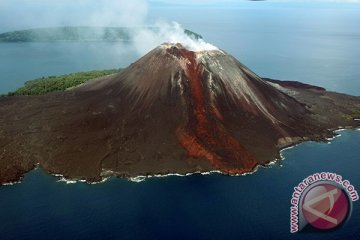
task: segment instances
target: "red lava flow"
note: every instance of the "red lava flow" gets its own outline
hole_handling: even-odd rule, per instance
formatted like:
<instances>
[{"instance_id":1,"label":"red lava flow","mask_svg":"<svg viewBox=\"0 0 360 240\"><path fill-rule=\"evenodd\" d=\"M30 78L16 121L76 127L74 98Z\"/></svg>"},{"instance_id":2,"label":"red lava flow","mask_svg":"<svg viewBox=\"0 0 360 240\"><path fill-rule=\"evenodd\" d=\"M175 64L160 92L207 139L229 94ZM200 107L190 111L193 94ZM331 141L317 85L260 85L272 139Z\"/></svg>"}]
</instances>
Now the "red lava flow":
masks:
<instances>
[{"instance_id":1,"label":"red lava flow","mask_svg":"<svg viewBox=\"0 0 360 240\"><path fill-rule=\"evenodd\" d=\"M194 110L189 112L189 119L185 127L179 127L177 130L177 137L182 146L186 149L189 156L197 158L202 157L210 161L213 166L220 170L229 174L239 174L251 171L256 165L256 157L251 153L224 129L221 123L222 119L221 115L214 106L208 111L205 104L204 89L201 81L202 77L203 67L197 63L195 53L182 48L179 55L189 61L187 65L186 75L189 80L191 100ZM209 149L215 149L214 151Z\"/></svg>"}]
</instances>

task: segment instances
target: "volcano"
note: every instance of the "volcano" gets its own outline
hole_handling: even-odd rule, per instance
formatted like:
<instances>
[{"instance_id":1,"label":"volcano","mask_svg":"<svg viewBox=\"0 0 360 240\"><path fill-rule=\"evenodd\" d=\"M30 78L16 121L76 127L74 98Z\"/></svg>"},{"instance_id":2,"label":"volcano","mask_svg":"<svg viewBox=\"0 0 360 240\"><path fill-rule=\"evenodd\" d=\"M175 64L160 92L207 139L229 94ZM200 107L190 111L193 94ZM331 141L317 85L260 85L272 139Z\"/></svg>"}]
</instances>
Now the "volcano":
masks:
<instances>
[{"instance_id":1,"label":"volcano","mask_svg":"<svg viewBox=\"0 0 360 240\"><path fill-rule=\"evenodd\" d=\"M68 91L40 96L0 97L0 183L18 181L28 171L39 165L49 173L62 175L71 179L82 179L90 182L99 181L108 176L129 177L158 174L204 172L215 170L231 175L241 174L253 171L257 165L263 165L280 157L279 149L307 140L323 141L335 135L332 130L342 127L359 128L359 122L354 114L360 107L360 98L327 91L323 88L297 82L262 79L229 54L222 50L192 51L179 44L162 44L119 73L103 78L93 80Z\"/></svg>"}]
</instances>

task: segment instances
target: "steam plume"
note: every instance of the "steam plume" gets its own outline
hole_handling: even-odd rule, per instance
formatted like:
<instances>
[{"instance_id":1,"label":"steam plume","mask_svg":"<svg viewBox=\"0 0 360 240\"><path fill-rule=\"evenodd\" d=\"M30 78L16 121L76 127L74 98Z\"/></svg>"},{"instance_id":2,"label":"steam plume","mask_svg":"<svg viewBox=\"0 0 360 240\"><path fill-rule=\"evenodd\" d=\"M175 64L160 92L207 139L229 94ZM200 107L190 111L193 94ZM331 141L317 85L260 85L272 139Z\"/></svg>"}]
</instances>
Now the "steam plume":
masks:
<instances>
[{"instance_id":1,"label":"steam plume","mask_svg":"<svg viewBox=\"0 0 360 240\"><path fill-rule=\"evenodd\" d=\"M165 43L181 43L185 47L193 51L215 50L218 48L213 45L206 42L202 39L197 39L193 37L186 34L184 29L179 23L175 22L167 23L169 22L157 22L154 26L154 28L143 28L135 30L132 37L133 39L135 48L140 55L142 55L160 44Z\"/></svg>"}]
</instances>

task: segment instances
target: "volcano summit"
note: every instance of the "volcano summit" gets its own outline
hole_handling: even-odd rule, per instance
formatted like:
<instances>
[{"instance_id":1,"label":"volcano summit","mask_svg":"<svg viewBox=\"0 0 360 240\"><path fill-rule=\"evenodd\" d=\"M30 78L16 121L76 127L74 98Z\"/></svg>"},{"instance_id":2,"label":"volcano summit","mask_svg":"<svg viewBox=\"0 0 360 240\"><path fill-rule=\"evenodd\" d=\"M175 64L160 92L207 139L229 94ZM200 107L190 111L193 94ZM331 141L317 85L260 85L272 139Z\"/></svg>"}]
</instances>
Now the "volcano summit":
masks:
<instances>
[{"instance_id":1,"label":"volcano summit","mask_svg":"<svg viewBox=\"0 0 360 240\"><path fill-rule=\"evenodd\" d=\"M28 171L38 164L49 173L62 175L71 179L83 179L87 181L99 181L106 176L136 177L134 176L174 173L204 172L215 170L231 175L251 172L259 164L265 164L279 157L279 149L307 140L323 141L334 135L333 130L342 127L356 128L360 126L355 114L360 108L360 98L326 91L322 88L297 82L262 79L230 55L221 50L213 49L201 51L192 51L179 44L162 44L118 74L94 80L65 92L48 94L41 96L16 96L0 98L0 183L17 181Z\"/></svg>"}]
</instances>

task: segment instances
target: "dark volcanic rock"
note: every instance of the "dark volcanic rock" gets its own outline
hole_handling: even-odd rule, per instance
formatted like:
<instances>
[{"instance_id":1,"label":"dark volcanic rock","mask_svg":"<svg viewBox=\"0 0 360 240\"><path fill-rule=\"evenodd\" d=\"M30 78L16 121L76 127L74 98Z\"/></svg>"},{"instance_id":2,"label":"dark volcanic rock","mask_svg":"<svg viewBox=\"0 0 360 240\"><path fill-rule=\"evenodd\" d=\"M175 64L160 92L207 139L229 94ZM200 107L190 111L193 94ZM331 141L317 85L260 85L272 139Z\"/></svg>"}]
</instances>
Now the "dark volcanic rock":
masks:
<instances>
[{"instance_id":1,"label":"dark volcanic rock","mask_svg":"<svg viewBox=\"0 0 360 240\"><path fill-rule=\"evenodd\" d=\"M265 80L272 83L276 83L279 84L284 87L291 88L303 89L308 90L312 90L325 91L326 89L321 87L307 84L296 81L283 81L266 78L262 78Z\"/></svg>"},{"instance_id":2,"label":"dark volcanic rock","mask_svg":"<svg viewBox=\"0 0 360 240\"><path fill-rule=\"evenodd\" d=\"M68 178L98 181L107 175L130 176L217 170L230 174L239 174L252 171L256 165L268 163L279 156L279 149L305 140L323 140L334 135L330 130L343 126L354 127L359 126L352 113L360 107L360 98L346 95L328 92L321 88L302 84L261 79L231 56L220 50L193 52L186 49L179 44L163 44L152 51L120 73L98 80L91 81L84 85L62 93L54 93L38 96L0 97L0 183L19 180L24 174L38 164L48 172L63 175Z\"/></svg>"}]
</instances>

